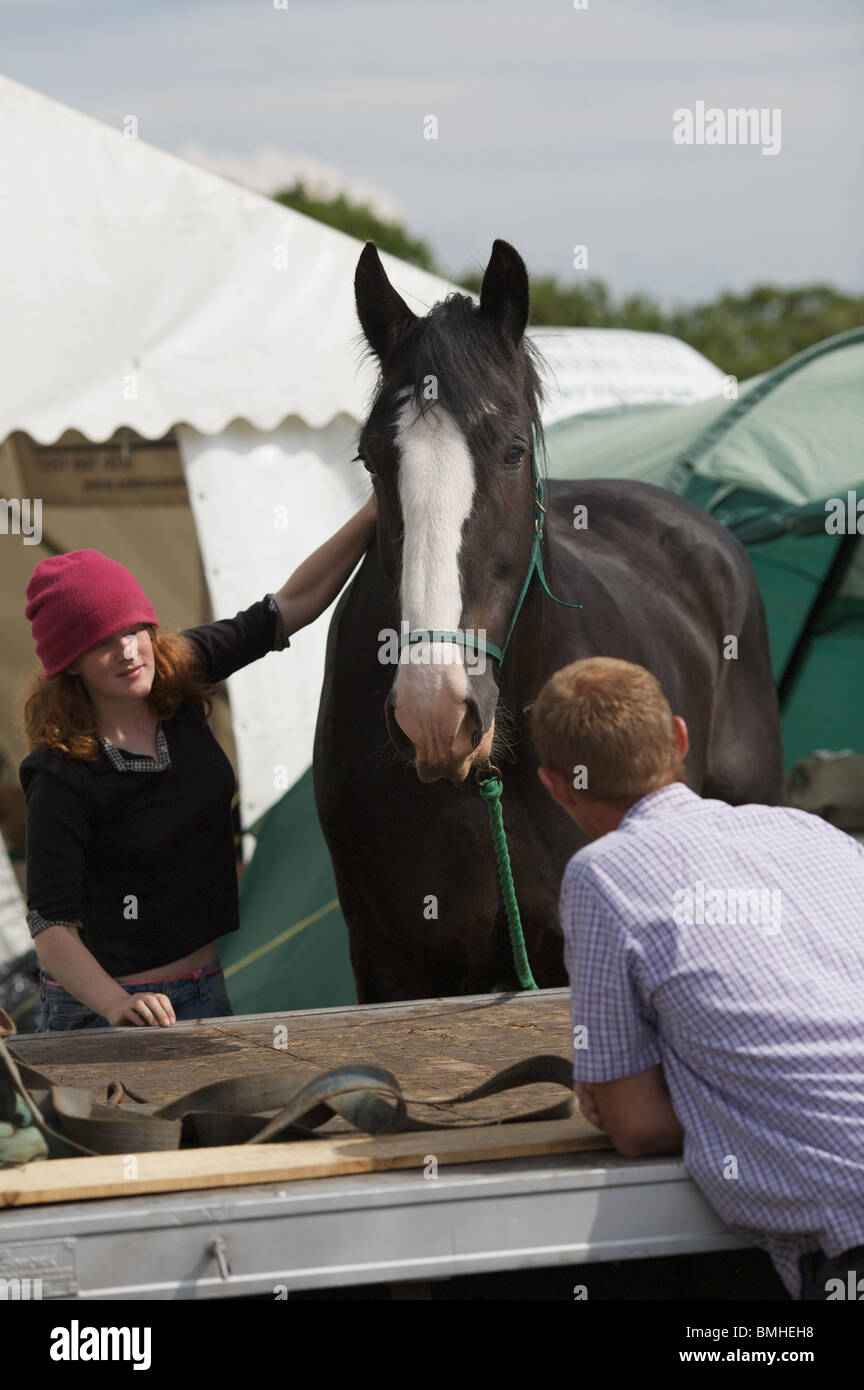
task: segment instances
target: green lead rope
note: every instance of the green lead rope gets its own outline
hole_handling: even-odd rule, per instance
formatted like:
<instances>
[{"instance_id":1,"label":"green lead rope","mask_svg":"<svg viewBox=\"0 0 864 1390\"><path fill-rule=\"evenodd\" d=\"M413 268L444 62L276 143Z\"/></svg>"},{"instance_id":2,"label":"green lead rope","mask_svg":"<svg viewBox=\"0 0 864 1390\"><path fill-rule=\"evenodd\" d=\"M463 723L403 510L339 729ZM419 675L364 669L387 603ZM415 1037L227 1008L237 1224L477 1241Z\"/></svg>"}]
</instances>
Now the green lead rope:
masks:
<instances>
[{"instance_id":1,"label":"green lead rope","mask_svg":"<svg viewBox=\"0 0 864 1390\"><path fill-rule=\"evenodd\" d=\"M487 804L496 856L499 877L508 925L513 961L518 980L523 990L537 990L538 986L533 977L527 955L519 910L512 873L501 804L503 785L499 776L491 775L479 784L480 792Z\"/></svg>"}]
</instances>

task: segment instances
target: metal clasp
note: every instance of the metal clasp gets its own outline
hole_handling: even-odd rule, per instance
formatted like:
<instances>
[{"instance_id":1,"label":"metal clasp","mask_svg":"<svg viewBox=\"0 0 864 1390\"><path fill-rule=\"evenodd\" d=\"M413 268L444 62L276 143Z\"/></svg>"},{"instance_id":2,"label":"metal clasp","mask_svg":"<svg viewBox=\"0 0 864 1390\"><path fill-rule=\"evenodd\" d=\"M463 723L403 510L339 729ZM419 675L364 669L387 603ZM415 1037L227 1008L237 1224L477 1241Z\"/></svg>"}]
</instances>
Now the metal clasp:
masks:
<instances>
[{"instance_id":1,"label":"metal clasp","mask_svg":"<svg viewBox=\"0 0 864 1390\"><path fill-rule=\"evenodd\" d=\"M224 1237L220 1236L211 1241L208 1247L208 1252L216 1261L220 1276L224 1281L230 1278L230 1268L227 1243Z\"/></svg>"},{"instance_id":2,"label":"metal clasp","mask_svg":"<svg viewBox=\"0 0 864 1390\"><path fill-rule=\"evenodd\" d=\"M490 761L484 764L476 766L474 770L475 780L480 787L486 782L495 778L502 780L502 775L500 769Z\"/></svg>"}]
</instances>

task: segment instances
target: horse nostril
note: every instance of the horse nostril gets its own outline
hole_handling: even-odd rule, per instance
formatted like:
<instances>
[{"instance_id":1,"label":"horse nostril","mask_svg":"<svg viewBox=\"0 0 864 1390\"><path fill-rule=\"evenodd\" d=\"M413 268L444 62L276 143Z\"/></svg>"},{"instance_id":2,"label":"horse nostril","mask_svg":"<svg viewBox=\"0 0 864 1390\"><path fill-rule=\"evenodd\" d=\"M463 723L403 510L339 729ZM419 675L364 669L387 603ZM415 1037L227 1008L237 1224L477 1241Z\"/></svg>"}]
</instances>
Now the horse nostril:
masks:
<instances>
[{"instance_id":1,"label":"horse nostril","mask_svg":"<svg viewBox=\"0 0 864 1390\"><path fill-rule=\"evenodd\" d=\"M473 728L471 736L471 743L472 751L477 748L483 737L483 722L478 703L473 696L469 695L465 698L466 712L465 721L471 721Z\"/></svg>"}]
</instances>

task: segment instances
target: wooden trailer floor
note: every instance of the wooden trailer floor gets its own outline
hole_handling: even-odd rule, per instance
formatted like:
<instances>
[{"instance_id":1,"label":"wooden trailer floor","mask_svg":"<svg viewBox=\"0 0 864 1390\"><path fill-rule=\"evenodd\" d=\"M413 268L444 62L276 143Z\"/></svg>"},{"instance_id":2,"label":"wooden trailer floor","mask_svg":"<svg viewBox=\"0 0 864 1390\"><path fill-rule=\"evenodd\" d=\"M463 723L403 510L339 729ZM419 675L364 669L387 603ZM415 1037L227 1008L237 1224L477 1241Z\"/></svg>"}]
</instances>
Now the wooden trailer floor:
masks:
<instances>
[{"instance_id":1,"label":"wooden trailer floor","mask_svg":"<svg viewBox=\"0 0 864 1390\"><path fill-rule=\"evenodd\" d=\"M198 1087L276 1066L287 1071L323 1070L349 1063L378 1065L394 1073L407 1096L449 1096L478 1085L500 1069L525 1058L543 1053L571 1057L568 990L549 990L531 994L483 996L475 998L422 1001L382 1006L358 1006L311 1012L228 1017L176 1024L170 1028L133 1028L26 1035L9 1040L13 1052L56 1084L82 1088L104 1101L109 1081L120 1080L150 1103L162 1105ZM411 1107L419 1119L507 1117L561 1102L561 1087L538 1084L453 1109ZM351 1128L336 1118L327 1128L328 1133Z\"/></svg>"}]
</instances>

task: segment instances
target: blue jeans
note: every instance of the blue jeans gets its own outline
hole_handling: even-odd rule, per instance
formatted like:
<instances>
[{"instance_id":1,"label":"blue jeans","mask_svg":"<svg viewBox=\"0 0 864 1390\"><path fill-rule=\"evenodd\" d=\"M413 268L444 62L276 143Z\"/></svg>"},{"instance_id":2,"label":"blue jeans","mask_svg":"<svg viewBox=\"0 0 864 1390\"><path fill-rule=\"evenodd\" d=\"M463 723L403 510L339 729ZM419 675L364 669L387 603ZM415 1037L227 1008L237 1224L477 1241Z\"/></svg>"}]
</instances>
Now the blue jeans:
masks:
<instances>
[{"instance_id":1,"label":"blue jeans","mask_svg":"<svg viewBox=\"0 0 864 1390\"><path fill-rule=\"evenodd\" d=\"M127 993L160 993L169 997L178 1021L232 1015L233 1011L227 992L221 963L206 966L182 978L156 980L138 984L122 984ZM40 994L42 1002L38 1032L111 1027L110 1023L76 999L59 984L50 982L41 971Z\"/></svg>"}]
</instances>

